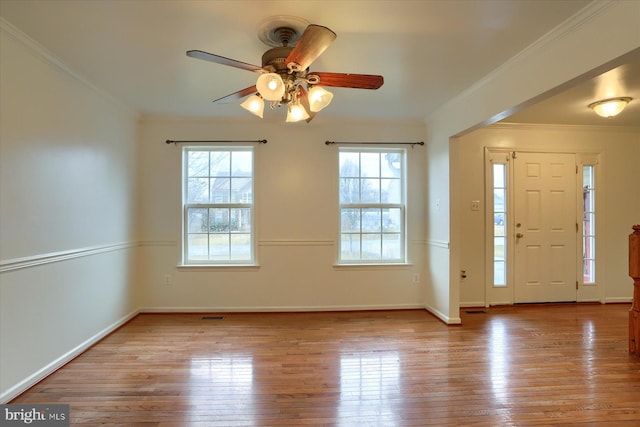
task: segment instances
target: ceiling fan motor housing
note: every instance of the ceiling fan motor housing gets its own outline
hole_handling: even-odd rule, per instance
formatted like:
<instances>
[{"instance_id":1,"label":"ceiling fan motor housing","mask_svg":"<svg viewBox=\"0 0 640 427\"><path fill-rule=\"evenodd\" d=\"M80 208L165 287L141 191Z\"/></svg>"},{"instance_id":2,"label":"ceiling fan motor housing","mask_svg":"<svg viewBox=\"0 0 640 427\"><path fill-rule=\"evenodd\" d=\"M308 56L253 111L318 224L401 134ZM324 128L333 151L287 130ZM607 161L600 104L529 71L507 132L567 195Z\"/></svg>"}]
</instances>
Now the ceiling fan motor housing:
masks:
<instances>
[{"instance_id":1,"label":"ceiling fan motor housing","mask_svg":"<svg viewBox=\"0 0 640 427\"><path fill-rule=\"evenodd\" d=\"M288 71L285 61L289 54L293 48L291 47L276 47L266 51L262 56L262 66L265 68L273 68L274 72L279 73Z\"/></svg>"}]
</instances>

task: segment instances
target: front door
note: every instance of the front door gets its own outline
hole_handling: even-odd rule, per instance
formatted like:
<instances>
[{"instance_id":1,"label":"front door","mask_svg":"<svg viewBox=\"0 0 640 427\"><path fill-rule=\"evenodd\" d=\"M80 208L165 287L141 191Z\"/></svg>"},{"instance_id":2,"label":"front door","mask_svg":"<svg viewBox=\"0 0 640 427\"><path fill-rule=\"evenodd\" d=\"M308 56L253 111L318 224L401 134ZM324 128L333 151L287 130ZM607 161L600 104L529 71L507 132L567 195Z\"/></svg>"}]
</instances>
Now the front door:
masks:
<instances>
[{"instance_id":1,"label":"front door","mask_svg":"<svg viewBox=\"0 0 640 427\"><path fill-rule=\"evenodd\" d=\"M559 302L576 301L577 297L576 283L577 277L576 176L576 160L574 154L536 153L523 153L517 152L514 161L514 277L514 299L515 303Z\"/></svg>"}]
</instances>

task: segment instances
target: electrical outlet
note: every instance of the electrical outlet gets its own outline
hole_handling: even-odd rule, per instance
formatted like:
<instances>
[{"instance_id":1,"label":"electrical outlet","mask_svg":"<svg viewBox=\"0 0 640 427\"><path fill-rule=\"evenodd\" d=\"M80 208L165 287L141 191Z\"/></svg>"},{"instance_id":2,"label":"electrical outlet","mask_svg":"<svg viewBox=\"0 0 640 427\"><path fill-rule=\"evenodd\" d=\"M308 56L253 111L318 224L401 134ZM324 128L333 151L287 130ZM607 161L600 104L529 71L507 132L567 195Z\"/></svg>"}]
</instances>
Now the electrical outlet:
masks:
<instances>
[{"instance_id":1,"label":"electrical outlet","mask_svg":"<svg viewBox=\"0 0 640 427\"><path fill-rule=\"evenodd\" d=\"M474 211L479 211L480 209L480 201L478 200L472 200L471 203L471 210Z\"/></svg>"},{"instance_id":2,"label":"electrical outlet","mask_svg":"<svg viewBox=\"0 0 640 427\"><path fill-rule=\"evenodd\" d=\"M418 273L414 273L413 278L413 283L420 283L420 274Z\"/></svg>"}]
</instances>

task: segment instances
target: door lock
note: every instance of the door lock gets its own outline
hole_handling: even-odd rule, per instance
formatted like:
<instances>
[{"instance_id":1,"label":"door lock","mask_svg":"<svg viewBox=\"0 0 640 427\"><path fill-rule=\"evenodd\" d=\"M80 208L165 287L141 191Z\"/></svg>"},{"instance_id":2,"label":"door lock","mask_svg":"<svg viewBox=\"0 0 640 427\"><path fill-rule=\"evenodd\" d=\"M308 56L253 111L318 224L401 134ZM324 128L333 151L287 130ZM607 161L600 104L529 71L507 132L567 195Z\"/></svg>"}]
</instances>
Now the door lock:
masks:
<instances>
[{"instance_id":1,"label":"door lock","mask_svg":"<svg viewBox=\"0 0 640 427\"><path fill-rule=\"evenodd\" d=\"M523 233L516 233L516 238L520 238L524 237Z\"/></svg>"}]
</instances>

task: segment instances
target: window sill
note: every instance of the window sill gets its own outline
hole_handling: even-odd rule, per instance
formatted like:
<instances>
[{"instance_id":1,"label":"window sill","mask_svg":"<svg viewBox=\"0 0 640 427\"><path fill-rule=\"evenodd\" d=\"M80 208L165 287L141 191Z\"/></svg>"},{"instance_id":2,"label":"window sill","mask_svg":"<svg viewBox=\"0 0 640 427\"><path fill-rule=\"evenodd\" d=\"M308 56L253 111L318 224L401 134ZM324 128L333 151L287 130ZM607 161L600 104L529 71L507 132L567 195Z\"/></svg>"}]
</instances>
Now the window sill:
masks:
<instances>
[{"instance_id":1,"label":"window sill","mask_svg":"<svg viewBox=\"0 0 640 427\"><path fill-rule=\"evenodd\" d=\"M194 271L210 271L215 270L238 271L256 271L260 269L260 265L256 264L181 264L177 265L177 270Z\"/></svg>"},{"instance_id":2,"label":"window sill","mask_svg":"<svg viewBox=\"0 0 640 427\"><path fill-rule=\"evenodd\" d=\"M334 264L333 267L334 269L343 270L372 270L397 269L411 269L414 265L410 263L359 263L355 264L341 263L339 264Z\"/></svg>"}]
</instances>

